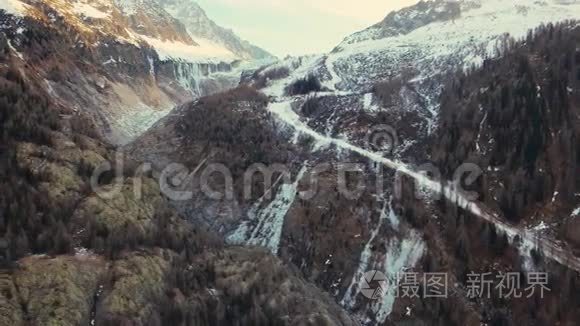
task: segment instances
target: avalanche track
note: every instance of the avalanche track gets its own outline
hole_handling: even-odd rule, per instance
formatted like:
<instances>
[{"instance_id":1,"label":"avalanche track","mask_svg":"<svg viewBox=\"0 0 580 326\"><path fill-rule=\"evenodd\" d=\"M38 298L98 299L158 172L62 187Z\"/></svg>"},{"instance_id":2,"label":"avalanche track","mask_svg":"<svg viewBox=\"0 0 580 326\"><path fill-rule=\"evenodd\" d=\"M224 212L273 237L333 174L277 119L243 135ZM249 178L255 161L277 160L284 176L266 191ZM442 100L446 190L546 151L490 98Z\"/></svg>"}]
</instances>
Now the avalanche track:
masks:
<instances>
[{"instance_id":1,"label":"avalanche track","mask_svg":"<svg viewBox=\"0 0 580 326\"><path fill-rule=\"evenodd\" d=\"M534 248L540 252L547 258L578 272L580 272L580 258L575 256L567 249L555 241L546 238L534 232L506 223L503 218L480 202L468 200L465 195L456 190L452 183L436 181L419 172L414 171L411 167L401 162L385 158L381 154L358 147L344 140L323 135L310 128L292 109L290 99L285 101L273 102L268 106L268 110L273 113L275 117L294 129L298 133L309 136L315 140L318 146L334 145L338 148L362 155L374 162L381 164L402 174L413 178L417 184L435 193L442 195L449 201L470 212L474 215L486 221L495 225L498 230L504 232L513 244L517 236L522 242L518 249L529 258L529 252Z\"/></svg>"}]
</instances>

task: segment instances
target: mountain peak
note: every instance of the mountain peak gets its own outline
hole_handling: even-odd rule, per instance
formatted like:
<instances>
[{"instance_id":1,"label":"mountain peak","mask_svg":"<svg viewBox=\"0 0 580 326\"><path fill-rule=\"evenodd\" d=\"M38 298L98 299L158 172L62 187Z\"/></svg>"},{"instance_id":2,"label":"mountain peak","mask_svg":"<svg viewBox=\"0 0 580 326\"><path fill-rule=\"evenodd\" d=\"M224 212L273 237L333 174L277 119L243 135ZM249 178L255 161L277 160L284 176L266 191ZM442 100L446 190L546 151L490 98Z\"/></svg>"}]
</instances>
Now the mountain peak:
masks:
<instances>
[{"instance_id":1,"label":"mountain peak","mask_svg":"<svg viewBox=\"0 0 580 326\"><path fill-rule=\"evenodd\" d=\"M376 40L408 34L420 28L434 23L450 21L453 22L457 19L476 11L480 14L490 15L490 19L494 19L496 14L509 14L513 17L526 16L530 11L547 7L553 7L556 9L560 9L565 6L578 4L577 0L523 0L515 2L511 2L499 0L423 0L413 5L397 11L390 12L383 20L372 26L364 30L355 33L345 38L338 48L341 48L346 45L353 44L369 40Z\"/></svg>"},{"instance_id":2,"label":"mountain peak","mask_svg":"<svg viewBox=\"0 0 580 326\"><path fill-rule=\"evenodd\" d=\"M421 1L414 5L390 13L380 22L362 31L356 33L346 38L343 43L351 44L370 39L375 40L394 36L403 35L433 22L453 20L460 17L462 13L481 7L481 0L460 0L456 1L444 0L428 0L426 1Z\"/></svg>"},{"instance_id":3,"label":"mountain peak","mask_svg":"<svg viewBox=\"0 0 580 326\"><path fill-rule=\"evenodd\" d=\"M242 59L269 59L275 56L247 41L243 40L231 30L220 26L208 17L205 11L194 1L176 0L156 0L164 9L183 23L192 37L204 41L216 44L224 47Z\"/></svg>"}]
</instances>

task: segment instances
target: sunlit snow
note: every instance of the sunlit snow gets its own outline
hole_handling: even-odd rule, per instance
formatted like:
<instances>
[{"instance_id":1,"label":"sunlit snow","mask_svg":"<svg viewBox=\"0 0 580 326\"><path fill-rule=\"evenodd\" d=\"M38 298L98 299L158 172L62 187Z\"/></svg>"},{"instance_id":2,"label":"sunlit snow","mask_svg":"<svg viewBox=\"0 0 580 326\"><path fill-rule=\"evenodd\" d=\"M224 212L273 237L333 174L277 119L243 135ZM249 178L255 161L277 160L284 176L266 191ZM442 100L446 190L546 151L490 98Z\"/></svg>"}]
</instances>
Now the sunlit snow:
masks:
<instances>
[{"instance_id":1,"label":"sunlit snow","mask_svg":"<svg viewBox=\"0 0 580 326\"><path fill-rule=\"evenodd\" d=\"M109 17L111 15L108 13L106 13L88 4L84 3L77 2L73 4L73 12L84 16L87 17L99 19L105 19Z\"/></svg>"},{"instance_id":2,"label":"sunlit snow","mask_svg":"<svg viewBox=\"0 0 580 326\"><path fill-rule=\"evenodd\" d=\"M0 1L0 10L4 10L5 12L10 14L19 16L23 15L26 10L28 6L28 5L23 3L23 2L16 0L4 0Z\"/></svg>"},{"instance_id":3,"label":"sunlit snow","mask_svg":"<svg viewBox=\"0 0 580 326\"><path fill-rule=\"evenodd\" d=\"M211 62L216 63L233 61L238 58L233 53L226 49L207 40L197 39L194 41L199 45L191 45L176 41L161 40L143 35L138 36L155 49L161 60L182 60L188 62Z\"/></svg>"}]
</instances>

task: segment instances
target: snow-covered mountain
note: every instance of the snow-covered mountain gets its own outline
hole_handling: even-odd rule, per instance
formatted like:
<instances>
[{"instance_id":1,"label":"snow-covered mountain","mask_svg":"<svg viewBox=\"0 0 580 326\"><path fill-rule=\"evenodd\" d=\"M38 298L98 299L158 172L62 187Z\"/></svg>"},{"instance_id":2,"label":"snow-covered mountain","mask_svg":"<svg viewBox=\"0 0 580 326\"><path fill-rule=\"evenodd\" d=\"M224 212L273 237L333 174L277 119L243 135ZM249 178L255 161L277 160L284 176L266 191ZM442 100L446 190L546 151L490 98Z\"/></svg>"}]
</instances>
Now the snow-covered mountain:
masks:
<instances>
[{"instance_id":1,"label":"snow-covered mountain","mask_svg":"<svg viewBox=\"0 0 580 326\"><path fill-rule=\"evenodd\" d=\"M140 37L167 57L175 57L186 60L194 60L198 58L212 58L226 61L241 60L254 60L273 59L273 56L266 51L240 38L232 31L219 26L208 17L203 9L193 1L173 0L115 0L114 2L128 18L129 25ZM180 37L156 37L155 32L161 30L167 25L177 27Z\"/></svg>"},{"instance_id":2,"label":"snow-covered mountain","mask_svg":"<svg viewBox=\"0 0 580 326\"><path fill-rule=\"evenodd\" d=\"M374 40L379 39L406 34L416 29L434 22L441 21L452 21L459 17L468 10L481 7L481 0L461 0L457 1L443 0L420 1L417 5L405 8L399 11L389 13L382 21L362 31L353 34L344 39L343 43L350 44L372 39Z\"/></svg>"},{"instance_id":3,"label":"snow-covered mountain","mask_svg":"<svg viewBox=\"0 0 580 326\"><path fill-rule=\"evenodd\" d=\"M273 59L272 55L266 51L237 36L232 30L224 28L218 25L208 17L203 9L195 2L191 0L157 0L164 9L182 22L193 37L200 42L209 42L223 47L242 59Z\"/></svg>"},{"instance_id":4,"label":"snow-covered mountain","mask_svg":"<svg viewBox=\"0 0 580 326\"><path fill-rule=\"evenodd\" d=\"M420 139L433 132L438 118L438 99L447 74L460 70L480 66L486 58L492 58L510 37L521 39L527 36L528 32L542 24L580 18L580 3L576 1L545 1L525 0L516 2L496 0L471 0L455 1L434 0L420 2L415 5L389 14L382 22L346 38L330 53L308 58L291 58L275 65L290 69L289 77L270 81L264 92L282 97L284 88L295 80L310 75L315 75L329 91L326 102L333 102L328 97L341 99L315 117L311 117L310 123L320 129L340 133L346 137L352 136L354 130L363 126L352 127L352 120L357 117L363 120L366 115L377 116L389 116L388 121L398 127L400 142L409 145L400 150L419 151L411 145L421 143ZM390 94L396 94L387 101L380 96L381 89ZM337 103L351 102L347 110ZM344 125L345 120L351 125Z\"/></svg>"},{"instance_id":5,"label":"snow-covered mountain","mask_svg":"<svg viewBox=\"0 0 580 326\"><path fill-rule=\"evenodd\" d=\"M145 130L175 106L207 94L237 86L243 67L260 65L273 59L266 52L257 50L248 43L240 41L232 32L217 34L223 30L209 19L195 3L205 23L217 32L201 37L199 32L193 33L190 20L187 26L155 0L7 0L0 3L0 13L3 22L0 32L8 34L16 56L28 61L47 81L52 93L63 102L90 113L105 137L116 143L124 143ZM60 58L54 64L57 68L48 66L52 59L41 61L36 64L30 58L38 55L39 49L27 47L31 24L40 24L46 26L46 32L43 36L63 51ZM78 70L71 73L68 82L62 82L52 70Z\"/></svg>"},{"instance_id":6,"label":"snow-covered mountain","mask_svg":"<svg viewBox=\"0 0 580 326\"><path fill-rule=\"evenodd\" d=\"M411 69L415 71L414 75L424 77L462 66L467 68L472 64L480 65L485 57L493 57L496 47L500 45L503 36L509 35L518 39L526 36L527 32L541 24L577 18L580 10L580 3L575 2L525 0L516 2L493 0L482 1L474 0L454 1L434 0L421 2L416 5L390 14L380 23L346 38L328 57L341 78L333 82L343 82L342 88L358 88L398 74L402 69Z\"/></svg>"}]
</instances>

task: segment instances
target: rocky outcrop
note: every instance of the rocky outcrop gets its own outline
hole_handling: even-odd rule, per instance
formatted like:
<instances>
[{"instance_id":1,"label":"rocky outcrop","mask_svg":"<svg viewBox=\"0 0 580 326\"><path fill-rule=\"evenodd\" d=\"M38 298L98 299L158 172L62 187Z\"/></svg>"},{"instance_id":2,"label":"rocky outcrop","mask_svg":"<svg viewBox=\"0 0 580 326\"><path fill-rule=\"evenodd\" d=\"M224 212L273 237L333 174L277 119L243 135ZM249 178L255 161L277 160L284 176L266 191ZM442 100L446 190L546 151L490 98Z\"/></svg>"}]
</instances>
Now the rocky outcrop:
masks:
<instances>
[{"instance_id":1,"label":"rocky outcrop","mask_svg":"<svg viewBox=\"0 0 580 326\"><path fill-rule=\"evenodd\" d=\"M27 320L34 324L45 325L70 325L89 324L91 308L94 303L94 294L97 290L100 279L106 267L105 261L100 257L88 254L79 254L75 256L60 256L55 258L39 256L27 257L18 262L18 267L13 273L14 286L18 290L15 294L19 301L20 305L16 311L21 309Z\"/></svg>"},{"instance_id":2,"label":"rocky outcrop","mask_svg":"<svg viewBox=\"0 0 580 326\"><path fill-rule=\"evenodd\" d=\"M168 13L154 1L142 0L124 0L115 2L126 18L127 24L130 29L138 34L166 41L176 41L188 45L199 46L192 38L187 31L184 25L176 18Z\"/></svg>"},{"instance_id":3,"label":"rocky outcrop","mask_svg":"<svg viewBox=\"0 0 580 326\"><path fill-rule=\"evenodd\" d=\"M158 251L150 253L144 252L129 253L112 264L97 307L96 319L98 324L111 324L115 322L128 321L139 324L147 324L159 308L155 301L156 298L162 298L166 289L165 280L171 265L171 259L176 253Z\"/></svg>"}]
</instances>

